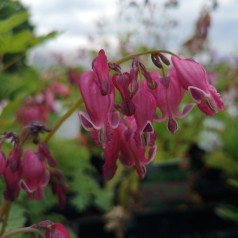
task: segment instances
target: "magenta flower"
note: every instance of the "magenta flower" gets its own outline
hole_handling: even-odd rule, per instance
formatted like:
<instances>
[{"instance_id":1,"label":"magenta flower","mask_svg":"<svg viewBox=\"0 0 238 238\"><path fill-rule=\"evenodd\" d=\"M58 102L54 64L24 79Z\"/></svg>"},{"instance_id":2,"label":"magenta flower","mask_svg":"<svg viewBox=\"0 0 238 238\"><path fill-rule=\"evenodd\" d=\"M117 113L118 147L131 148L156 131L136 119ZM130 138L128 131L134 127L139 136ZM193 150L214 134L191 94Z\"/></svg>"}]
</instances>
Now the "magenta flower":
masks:
<instances>
[{"instance_id":1,"label":"magenta flower","mask_svg":"<svg viewBox=\"0 0 238 238\"><path fill-rule=\"evenodd\" d=\"M63 172L57 169L53 169L55 170L51 170L50 175L50 182L49 182L51 186L52 192L57 195L58 201L58 203L60 207L64 207L66 204L66 193L68 190L68 186L65 180Z\"/></svg>"},{"instance_id":2,"label":"magenta flower","mask_svg":"<svg viewBox=\"0 0 238 238\"><path fill-rule=\"evenodd\" d=\"M119 112L113 112L114 102L114 91L111 93L104 96L102 95L97 83L95 80L95 76L93 72L87 71L81 75L79 85L82 96L86 107L87 113L83 112L79 112L79 117L83 127L87 130L94 132L99 132L97 134L98 138L95 140L98 140L100 144L104 147L107 142L110 141L110 137L109 133L112 129L117 127L119 122Z\"/></svg>"},{"instance_id":3,"label":"magenta flower","mask_svg":"<svg viewBox=\"0 0 238 238\"><path fill-rule=\"evenodd\" d=\"M210 116L213 116L215 112L225 109L224 108L223 102L220 96L217 92L215 88L209 83L207 74L203 66L199 64L195 61L191 59L182 59L173 55L171 58L176 71L177 77L180 83L185 90L188 90L191 96L198 105L199 109L206 114Z\"/></svg>"},{"instance_id":4,"label":"magenta flower","mask_svg":"<svg viewBox=\"0 0 238 238\"><path fill-rule=\"evenodd\" d=\"M112 178L114 175L117 169L117 165L116 164L117 160L119 157L121 148L120 144L121 140L121 134L123 133L124 127L123 123L120 122L118 127L113 131L113 135L111 140L105 148L104 151L104 158L105 162L103 168L103 173L104 177L108 180Z\"/></svg>"},{"instance_id":5,"label":"magenta flower","mask_svg":"<svg viewBox=\"0 0 238 238\"><path fill-rule=\"evenodd\" d=\"M37 102L34 98L28 98L18 110L16 116L16 118L17 122L23 125L28 125L35 121L44 122L46 122L47 118L47 110L43 104Z\"/></svg>"},{"instance_id":6,"label":"magenta flower","mask_svg":"<svg viewBox=\"0 0 238 238\"><path fill-rule=\"evenodd\" d=\"M0 152L0 176L3 175L6 167L6 161L4 153L1 151Z\"/></svg>"},{"instance_id":7,"label":"magenta flower","mask_svg":"<svg viewBox=\"0 0 238 238\"><path fill-rule=\"evenodd\" d=\"M124 165L129 168L133 166L135 166L138 174L140 178L144 178L144 177L146 173L146 169L145 165L149 164L153 159L155 156L157 147L155 146L150 146L148 149L145 147L138 146L135 139L135 135L138 130L136 123L136 120L132 117L128 117L124 119L128 127L124 126L124 131L121 131L121 135L122 134L120 143L121 149L120 157L119 158L123 165ZM152 134L149 135L154 138L155 136ZM153 140L150 137L149 140Z\"/></svg>"},{"instance_id":8,"label":"magenta flower","mask_svg":"<svg viewBox=\"0 0 238 238\"><path fill-rule=\"evenodd\" d=\"M156 121L162 121L166 119L168 119L168 128L171 133L174 133L177 129L177 123L175 119L176 118L184 118L192 109L194 105L193 104L189 104L185 106L181 114L178 112L178 108L181 102L184 95L185 91L180 85L176 77L175 70L172 66L169 70L168 75L167 77L161 77L157 71L155 71L151 72L151 75L157 84L157 88L154 90L150 90L156 99L156 103L162 114L161 118L157 118Z\"/></svg>"},{"instance_id":9,"label":"magenta flower","mask_svg":"<svg viewBox=\"0 0 238 238\"><path fill-rule=\"evenodd\" d=\"M122 73L114 74L112 78L113 83L120 93L121 97L122 97L121 110L123 114L129 116L133 115L135 111L135 107L133 103L132 102L132 98L134 95L137 90L137 86L136 89L136 91L134 90L132 90L133 84L136 84L138 80L133 80L136 81L132 83L131 81L130 74L126 72Z\"/></svg>"},{"instance_id":10,"label":"magenta flower","mask_svg":"<svg viewBox=\"0 0 238 238\"><path fill-rule=\"evenodd\" d=\"M43 188L48 184L49 180L49 171L46 169L44 160L40 159L40 157L30 149L27 149L25 153L24 154L22 162L23 179L21 181L21 185L27 192L29 198L34 198L37 200L41 200L43 196Z\"/></svg>"},{"instance_id":11,"label":"magenta flower","mask_svg":"<svg viewBox=\"0 0 238 238\"><path fill-rule=\"evenodd\" d=\"M147 87L146 84L142 84L141 88L139 89L133 98L132 102L135 106L135 111L134 116L136 121L137 127L136 136L136 140L139 146L146 146L150 145L154 143L154 141L150 141L151 135L155 134L154 133L152 122L155 116L156 108L156 100Z\"/></svg>"},{"instance_id":12,"label":"magenta flower","mask_svg":"<svg viewBox=\"0 0 238 238\"><path fill-rule=\"evenodd\" d=\"M95 77L96 78L94 78L98 85L100 89L101 94L103 95L107 95L111 93L112 91L113 86L109 76L109 67L108 63L107 58L103 49L101 49L98 54L96 58L94 59L92 63L92 67Z\"/></svg>"},{"instance_id":13,"label":"magenta flower","mask_svg":"<svg viewBox=\"0 0 238 238\"><path fill-rule=\"evenodd\" d=\"M70 90L68 86L62 84L57 82L55 82L50 85L50 89L53 93L61 96L64 97L68 96L70 94Z\"/></svg>"},{"instance_id":14,"label":"magenta flower","mask_svg":"<svg viewBox=\"0 0 238 238\"><path fill-rule=\"evenodd\" d=\"M55 167L57 165L57 161L56 160L52 155L49 149L47 144L45 143L39 143L37 150L38 156L40 156L41 160L46 159L49 165L53 167Z\"/></svg>"},{"instance_id":15,"label":"magenta flower","mask_svg":"<svg viewBox=\"0 0 238 238\"><path fill-rule=\"evenodd\" d=\"M66 228L60 223L55 223L49 227L46 231L45 234L45 238L70 238L70 235Z\"/></svg>"},{"instance_id":16,"label":"magenta flower","mask_svg":"<svg viewBox=\"0 0 238 238\"><path fill-rule=\"evenodd\" d=\"M17 199L18 195L19 195L20 189L19 183L22 175L22 170L20 160L22 152L22 147L18 144L16 144L9 154L4 173L4 177L6 185L6 189L4 193L4 198L7 200L13 201Z\"/></svg>"},{"instance_id":17,"label":"magenta flower","mask_svg":"<svg viewBox=\"0 0 238 238\"><path fill-rule=\"evenodd\" d=\"M120 122L119 127L115 129L112 140L106 147L104 151L104 155L105 163L103 169L104 175L106 179L111 179L115 173L117 168L116 162L118 158L124 166L129 167L135 166L138 174L141 179L145 176L146 170L145 166L154 158L156 151L157 146L150 146L148 150L144 147L138 146L136 142L135 137L137 130L137 126L134 117L126 117ZM150 137L154 137L154 135L150 133ZM151 138L148 139L152 141Z\"/></svg>"}]
</instances>

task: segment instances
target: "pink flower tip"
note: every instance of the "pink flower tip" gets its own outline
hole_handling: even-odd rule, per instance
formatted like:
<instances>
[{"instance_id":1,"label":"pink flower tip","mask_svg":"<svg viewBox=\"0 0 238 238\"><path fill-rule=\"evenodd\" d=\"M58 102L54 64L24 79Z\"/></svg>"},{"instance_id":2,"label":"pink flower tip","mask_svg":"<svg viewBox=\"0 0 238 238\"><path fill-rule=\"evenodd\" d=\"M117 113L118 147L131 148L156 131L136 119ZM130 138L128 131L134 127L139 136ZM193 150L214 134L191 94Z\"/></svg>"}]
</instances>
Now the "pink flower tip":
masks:
<instances>
[{"instance_id":1,"label":"pink flower tip","mask_svg":"<svg viewBox=\"0 0 238 238\"><path fill-rule=\"evenodd\" d=\"M50 228L49 227L45 233L45 238L70 238L70 235L66 228L60 223L54 223Z\"/></svg>"}]
</instances>

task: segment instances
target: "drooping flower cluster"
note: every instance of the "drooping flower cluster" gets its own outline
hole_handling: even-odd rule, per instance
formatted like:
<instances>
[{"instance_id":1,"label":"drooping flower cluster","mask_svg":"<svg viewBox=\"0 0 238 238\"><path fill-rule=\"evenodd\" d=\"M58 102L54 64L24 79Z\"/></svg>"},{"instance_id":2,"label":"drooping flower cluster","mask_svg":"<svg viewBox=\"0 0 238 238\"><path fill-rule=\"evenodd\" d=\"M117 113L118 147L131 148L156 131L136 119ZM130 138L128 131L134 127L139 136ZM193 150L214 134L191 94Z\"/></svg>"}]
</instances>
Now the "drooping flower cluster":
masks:
<instances>
[{"instance_id":1,"label":"drooping flower cluster","mask_svg":"<svg viewBox=\"0 0 238 238\"><path fill-rule=\"evenodd\" d=\"M57 162L53 157L46 143L40 142L38 137L40 132L49 131L42 124L36 123L26 127L22 134L21 139L19 137L16 133L10 132L6 132L1 135L0 154L0 176L4 177L6 188L4 193L4 197L6 200L13 201L17 199L20 191L22 188L26 193L28 198L39 201L43 198L44 192L44 188L49 184L52 188L52 192L58 196L59 203L62 207L65 203L65 198L67 186L63 178L63 174L56 168ZM14 145L7 157L1 149L2 145L7 139ZM28 148L24 149L23 144L30 137L32 138L34 143L37 144L36 149ZM53 179L57 176L57 180Z\"/></svg>"},{"instance_id":2,"label":"drooping flower cluster","mask_svg":"<svg viewBox=\"0 0 238 238\"><path fill-rule=\"evenodd\" d=\"M69 88L65 85L55 81L49 85L40 93L39 93L33 97L29 97L25 100L24 101L18 110L16 114L16 121L20 124L26 126L24 125L29 125L33 122L37 121L43 123L45 123L48 119L48 114L50 113L54 113L56 110L56 101L57 96L64 97L68 96L70 92Z\"/></svg>"},{"instance_id":3,"label":"drooping flower cluster","mask_svg":"<svg viewBox=\"0 0 238 238\"><path fill-rule=\"evenodd\" d=\"M193 60L181 58L177 56L171 56L172 66L168 58L158 51L151 55L153 64L162 70L153 71L149 72L143 64L138 59L134 58L132 62L132 66L129 72L122 72L120 65L113 63L108 63L104 50L100 50L97 56L93 61L92 66L92 70L83 72L80 76L78 85L86 108L86 112L80 112L79 116L82 126L87 130L91 131L92 136L96 143L103 147L105 163L103 168L104 172L104 176L108 179L112 178L116 171L117 167L116 163L118 159L127 167L135 166L140 177L144 177L146 170L145 166L154 158L157 149L154 142L156 138L155 132L153 126L154 121L160 122L166 120L169 132L174 133L177 129L177 125L176 118L183 118L191 111L195 104L191 103L185 106L181 114L179 111L179 106L187 90L198 107L198 108L207 115L212 116L216 112L223 109L223 103L215 88L210 84L204 67ZM122 99L119 104L115 102L115 97L117 89ZM156 114L157 107L161 112L162 116L158 117ZM109 74L110 69L116 72L113 76ZM139 74L142 74L144 80L139 80ZM166 75L164 67L169 67Z\"/></svg>"}]
</instances>

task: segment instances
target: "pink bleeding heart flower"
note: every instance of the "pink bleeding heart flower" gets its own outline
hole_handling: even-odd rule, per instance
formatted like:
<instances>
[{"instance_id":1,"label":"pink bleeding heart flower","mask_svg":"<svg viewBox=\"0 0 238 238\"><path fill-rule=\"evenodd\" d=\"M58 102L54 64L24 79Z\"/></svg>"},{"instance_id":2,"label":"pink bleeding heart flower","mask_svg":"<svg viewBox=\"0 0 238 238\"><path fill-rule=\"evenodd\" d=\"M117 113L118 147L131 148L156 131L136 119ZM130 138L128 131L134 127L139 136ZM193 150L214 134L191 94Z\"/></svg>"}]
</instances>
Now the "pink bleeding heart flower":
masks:
<instances>
[{"instance_id":1,"label":"pink bleeding heart flower","mask_svg":"<svg viewBox=\"0 0 238 238\"><path fill-rule=\"evenodd\" d=\"M107 95L111 93L112 91L113 86L109 76L109 67L106 55L104 50L102 49L101 49L98 54L96 58L93 60L92 64L92 68L95 75L95 80L97 83L100 89L101 94L103 95Z\"/></svg>"},{"instance_id":2,"label":"pink bleeding heart flower","mask_svg":"<svg viewBox=\"0 0 238 238\"><path fill-rule=\"evenodd\" d=\"M119 126L114 130L112 138L110 142L105 148L104 151L104 158L105 162L103 168L103 174L106 179L109 180L113 177L117 169L117 165L116 163L118 158L119 158L121 146L120 147L121 135L122 130L123 132L124 126L122 123L119 123Z\"/></svg>"},{"instance_id":3,"label":"pink bleeding heart flower","mask_svg":"<svg viewBox=\"0 0 238 238\"><path fill-rule=\"evenodd\" d=\"M18 110L16 116L16 118L17 122L23 125L28 125L35 121L44 122L48 121L47 120L47 110L43 104L39 103L33 98L28 98Z\"/></svg>"},{"instance_id":4,"label":"pink bleeding heart flower","mask_svg":"<svg viewBox=\"0 0 238 238\"><path fill-rule=\"evenodd\" d=\"M52 226L51 224L47 230L46 230L45 234L45 238L70 238L70 235L66 228L60 223L54 223Z\"/></svg>"},{"instance_id":5,"label":"pink bleeding heart flower","mask_svg":"<svg viewBox=\"0 0 238 238\"><path fill-rule=\"evenodd\" d=\"M6 167L6 161L4 153L1 151L0 152L0 176L3 175Z\"/></svg>"},{"instance_id":6,"label":"pink bleeding heart flower","mask_svg":"<svg viewBox=\"0 0 238 238\"><path fill-rule=\"evenodd\" d=\"M105 147L106 143L110 140L111 131L118 126L119 120L119 113L113 111L114 103L114 91L111 93L103 96L97 83L95 80L95 76L93 72L87 71L81 74L79 85L80 91L84 101L87 112L88 113L82 112L79 113L79 117L83 127L87 130L92 131L95 135L96 133L98 138L94 137L96 141L104 147Z\"/></svg>"},{"instance_id":7,"label":"pink bleeding heart flower","mask_svg":"<svg viewBox=\"0 0 238 238\"><path fill-rule=\"evenodd\" d=\"M50 89L53 93L61 96L64 97L68 96L70 94L70 90L68 86L62 84L57 82L55 82L50 85Z\"/></svg>"},{"instance_id":8,"label":"pink bleeding heart flower","mask_svg":"<svg viewBox=\"0 0 238 238\"><path fill-rule=\"evenodd\" d=\"M137 127L136 122L134 117L125 117L120 123L113 136L112 140L106 147L104 151L104 155L105 163L103 169L104 175L106 179L111 179L115 173L117 168L116 162L118 158L123 165L129 168L135 166L138 174L140 178L144 177L146 173L146 169L145 165L151 162L155 156L157 147L156 146L152 146L148 148L144 147L138 146L135 139L135 135L137 131ZM153 137L153 135L150 136Z\"/></svg>"},{"instance_id":9,"label":"pink bleeding heart flower","mask_svg":"<svg viewBox=\"0 0 238 238\"><path fill-rule=\"evenodd\" d=\"M49 182L51 186L52 192L57 195L58 201L58 203L61 208L65 207L66 203L66 194L68 190L68 186L65 180L63 172L59 170L55 169L53 170L51 170L50 175L50 182Z\"/></svg>"},{"instance_id":10,"label":"pink bleeding heart flower","mask_svg":"<svg viewBox=\"0 0 238 238\"><path fill-rule=\"evenodd\" d=\"M174 133L177 129L177 123L175 119L176 118L183 118L191 111L194 106L194 104L187 104L184 108L181 114L178 112L178 108L183 98L185 91L181 86L178 81L176 77L175 70L172 66L168 72L168 76L162 77L160 75L157 71L154 71L150 73L152 78L154 79L157 84L157 88L155 90L151 90L151 92L154 96L156 100L157 105L160 110L162 114L161 118L158 118L155 120L159 122L168 119L168 128L171 133Z\"/></svg>"},{"instance_id":11,"label":"pink bleeding heart flower","mask_svg":"<svg viewBox=\"0 0 238 238\"><path fill-rule=\"evenodd\" d=\"M144 178L144 177L146 173L146 168L145 166L151 162L154 158L156 153L157 147L153 145L148 148L139 146L139 148L135 139L135 134L136 134L138 130L137 125L135 118L131 117L126 117L124 122L128 125L126 126L125 126L123 131L121 131L122 134L120 143L121 147L121 151L120 156L119 158L122 164L129 168L133 166L135 166L138 174L140 178ZM150 134L150 136L154 138L154 134ZM153 138L149 138L150 141Z\"/></svg>"},{"instance_id":12,"label":"pink bleeding heart flower","mask_svg":"<svg viewBox=\"0 0 238 238\"><path fill-rule=\"evenodd\" d=\"M22 152L22 148L21 145L17 144L16 144L12 150L10 151L6 165L3 175L5 180L6 185L6 189L4 193L4 198L7 200L13 201L16 200L19 194L20 190L19 182L20 182L22 174L22 169L20 161L21 156Z\"/></svg>"},{"instance_id":13,"label":"pink bleeding heart flower","mask_svg":"<svg viewBox=\"0 0 238 238\"><path fill-rule=\"evenodd\" d=\"M151 135L155 134L154 133L152 122L154 118L156 110L156 101L154 97L147 87L146 84L142 84L141 88L139 89L133 98L132 102L135 106L135 111L134 115L136 122L137 125L136 140L139 146L147 146L153 144L154 140L150 142Z\"/></svg>"},{"instance_id":14,"label":"pink bleeding heart flower","mask_svg":"<svg viewBox=\"0 0 238 238\"><path fill-rule=\"evenodd\" d=\"M209 83L207 73L203 66L191 59L184 59L174 56L171 57L171 58L176 71L177 78L184 89L189 91L191 96L198 105L199 109L206 114L210 116L213 116L215 112L219 111L224 109L223 101L214 86Z\"/></svg>"},{"instance_id":15,"label":"pink bleeding heart flower","mask_svg":"<svg viewBox=\"0 0 238 238\"><path fill-rule=\"evenodd\" d=\"M48 163L51 167L56 167L57 163L56 159L55 159L51 153L51 152L48 147L47 143L39 143L37 150L38 156L42 157L42 159L46 159Z\"/></svg>"},{"instance_id":16,"label":"pink bleeding heart flower","mask_svg":"<svg viewBox=\"0 0 238 238\"><path fill-rule=\"evenodd\" d=\"M27 149L24 154L22 162L21 162L23 174L23 178L21 181L21 187L27 191L28 197L32 199L33 198L37 200L41 200L43 196L43 191L44 187L48 184L50 176L49 175L49 171L46 169L44 160L42 159L35 153L30 149Z\"/></svg>"},{"instance_id":17,"label":"pink bleeding heart flower","mask_svg":"<svg viewBox=\"0 0 238 238\"><path fill-rule=\"evenodd\" d=\"M135 111L135 107L133 103L132 102L132 98L134 95L136 91L133 89L132 91L132 84L130 76L130 74L126 72L122 73L114 74L112 78L113 83L115 87L119 90L121 97L122 97L121 110L123 114L129 116L133 115ZM135 79L133 84L139 80ZM137 86L136 89L137 91Z\"/></svg>"}]
</instances>

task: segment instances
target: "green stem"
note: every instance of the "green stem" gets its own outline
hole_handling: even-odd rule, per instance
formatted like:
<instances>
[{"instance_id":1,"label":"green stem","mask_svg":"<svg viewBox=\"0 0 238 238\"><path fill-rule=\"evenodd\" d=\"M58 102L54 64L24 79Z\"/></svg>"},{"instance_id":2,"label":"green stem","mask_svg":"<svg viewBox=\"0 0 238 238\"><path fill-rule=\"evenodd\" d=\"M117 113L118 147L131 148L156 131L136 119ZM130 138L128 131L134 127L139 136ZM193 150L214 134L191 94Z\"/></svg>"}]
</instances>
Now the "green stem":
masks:
<instances>
[{"instance_id":1,"label":"green stem","mask_svg":"<svg viewBox=\"0 0 238 238\"><path fill-rule=\"evenodd\" d=\"M43 141L43 142L47 143L50 139L55 133L67 118L76 110L77 110L82 103L83 102L81 98L74 104L73 104L71 108L69 108L69 110L63 115L52 129L47 135Z\"/></svg>"},{"instance_id":2,"label":"green stem","mask_svg":"<svg viewBox=\"0 0 238 238\"><path fill-rule=\"evenodd\" d=\"M6 70L11 66L21 60L24 56L24 54L16 58L11 61L6 63L6 64L1 67L3 68L0 68L0 72L2 72Z\"/></svg>"},{"instance_id":3,"label":"green stem","mask_svg":"<svg viewBox=\"0 0 238 238\"><path fill-rule=\"evenodd\" d=\"M0 211L0 221L2 222L1 231L0 229L0 234L3 234L7 225L7 223L10 211L11 206L11 202L7 200L4 200L1 206Z\"/></svg>"},{"instance_id":4,"label":"green stem","mask_svg":"<svg viewBox=\"0 0 238 238\"><path fill-rule=\"evenodd\" d=\"M178 56L176 54L170 51L164 50L147 50L149 51L145 51L137 53L131 54L122 58L115 63L120 64L121 64L131 59L144 55L149 54L153 54L160 53L169 54L174 56Z\"/></svg>"},{"instance_id":5,"label":"green stem","mask_svg":"<svg viewBox=\"0 0 238 238\"><path fill-rule=\"evenodd\" d=\"M36 229L31 227L23 227L25 228L20 228L9 232L1 236L0 237L1 238L7 238L18 234L29 233L36 233L40 235L40 237L44 238L42 237L44 237L39 230Z\"/></svg>"}]
</instances>

